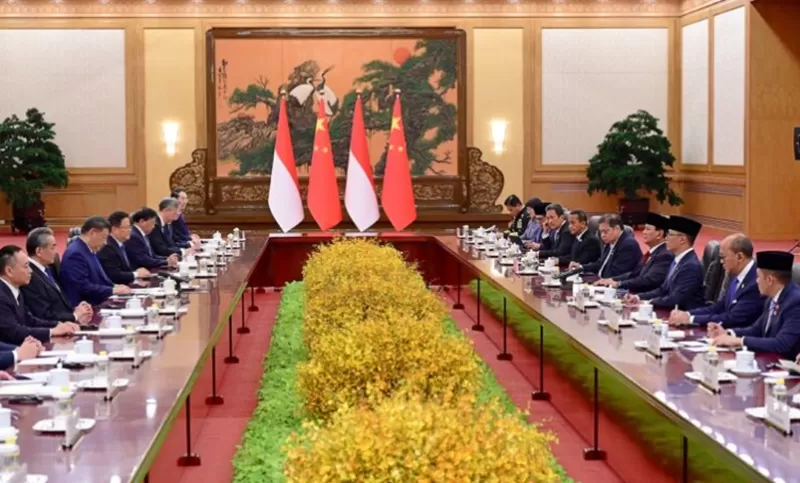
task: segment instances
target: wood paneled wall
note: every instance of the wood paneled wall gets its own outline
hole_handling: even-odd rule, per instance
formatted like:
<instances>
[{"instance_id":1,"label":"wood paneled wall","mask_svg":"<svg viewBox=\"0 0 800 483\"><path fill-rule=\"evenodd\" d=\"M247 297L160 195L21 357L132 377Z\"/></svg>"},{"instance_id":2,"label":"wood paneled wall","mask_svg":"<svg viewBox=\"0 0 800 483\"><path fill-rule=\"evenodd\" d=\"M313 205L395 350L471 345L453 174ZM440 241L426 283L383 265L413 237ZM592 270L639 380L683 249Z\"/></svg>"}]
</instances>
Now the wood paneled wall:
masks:
<instances>
[{"instance_id":1,"label":"wood paneled wall","mask_svg":"<svg viewBox=\"0 0 800 483\"><path fill-rule=\"evenodd\" d=\"M631 0L605 3L586 11L584 2L565 2L558 12L536 2L512 10L477 0L483 14L448 6L429 12L427 6L417 11L404 6L397 15L374 14L369 23L378 26L454 26L467 30L471 42L473 29L514 29L523 31L522 52L508 52L509 58L522 59L523 90L514 108L523 107L522 147L517 170L506 175L522 177L522 196L534 195L595 212L615 210L616 199L604 196L588 197L582 166L542 165L541 150L541 82L541 29L545 26L584 28L663 26L670 30L670 48L668 77L669 131L675 153L681 153L681 56L680 27L687 22L743 5L748 9L748 102L745 168L736 170L713 166L687 167L678 163L671 177L687 203L677 210L663 206L663 212L679 212L693 216L706 223L730 229L744 229L756 236L790 237L797 231L792 224L775 222L783 208L792 216L800 209L800 193L789 184L798 181L800 164L791 160L790 128L800 123L800 78L797 6L788 15L786 3L779 6L751 0L675 0L674 7L661 3L651 8L652 2ZM58 3L30 1L21 6L0 5L0 28L89 28L100 25L115 25L126 29L126 67L129 150L127 167L121 171L73 170L69 189L45 193L51 223L71 226L89 215L115 208L134 209L155 197L147 191L148 165L158 161L145 154L150 144L160 142L159 126L145 125L145 29L191 29L195 35L195 122L184 124L201 147L206 143L204 31L216 26L305 26L324 27L361 25L365 13L323 17L324 6L316 6L313 15L303 16L300 6L265 17L265 10L257 12L235 7L202 6L189 13L168 2L115 8L101 18L97 18L97 5L87 3L85 14L77 6L66 12ZM468 122L468 144L487 143L486 136L473 134L487 129L488 120L476 118L472 108ZM494 102L491 93L475 91L473 81L468 84L469 105ZM6 206L0 206L0 219L10 217ZM176 165L188 160L188 153L179 153ZM239 12L237 17L214 17L213 10L227 16ZM762 206L769 206L777 215L765 214ZM475 59L468 55L468 70ZM478 146L488 153L491 146Z\"/></svg>"},{"instance_id":2,"label":"wood paneled wall","mask_svg":"<svg viewBox=\"0 0 800 483\"><path fill-rule=\"evenodd\" d=\"M800 233L800 162L794 160L792 139L794 126L800 126L800 5L796 2L754 2L750 12L750 43L749 152L747 198L748 229L754 236L776 238L797 238Z\"/></svg>"}]
</instances>

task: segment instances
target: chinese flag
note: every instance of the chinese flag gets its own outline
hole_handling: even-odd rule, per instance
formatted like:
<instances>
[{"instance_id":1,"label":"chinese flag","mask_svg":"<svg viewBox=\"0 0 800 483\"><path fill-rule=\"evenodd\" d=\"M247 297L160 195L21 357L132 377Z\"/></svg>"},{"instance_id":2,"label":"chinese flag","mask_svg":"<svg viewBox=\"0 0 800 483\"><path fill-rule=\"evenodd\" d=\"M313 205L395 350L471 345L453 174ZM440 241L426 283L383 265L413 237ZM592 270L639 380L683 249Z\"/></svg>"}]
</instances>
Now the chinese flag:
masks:
<instances>
[{"instance_id":1,"label":"chinese flag","mask_svg":"<svg viewBox=\"0 0 800 483\"><path fill-rule=\"evenodd\" d=\"M401 231L408 226L415 220L417 215L412 184L410 169L402 118L399 94L395 98L389 138L389 144L381 198L384 210L386 214L396 231Z\"/></svg>"},{"instance_id":2,"label":"chinese flag","mask_svg":"<svg viewBox=\"0 0 800 483\"><path fill-rule=\"evenodd\" d=\"M308 204L310 212L322 231L335 227L341 220L342 216L338 188L329 133L324 100L320 99L313 151L310 171L308 193Z\"/></svg>"}]
</instances>

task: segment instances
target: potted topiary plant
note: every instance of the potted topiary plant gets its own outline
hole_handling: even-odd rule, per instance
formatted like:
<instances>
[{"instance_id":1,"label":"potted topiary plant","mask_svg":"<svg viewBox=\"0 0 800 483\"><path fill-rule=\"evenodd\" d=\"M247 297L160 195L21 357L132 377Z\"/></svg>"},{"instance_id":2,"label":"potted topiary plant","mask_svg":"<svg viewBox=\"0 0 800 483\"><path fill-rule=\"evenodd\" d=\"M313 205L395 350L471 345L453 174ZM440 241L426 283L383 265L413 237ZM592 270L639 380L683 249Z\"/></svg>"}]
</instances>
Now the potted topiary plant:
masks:
<instances>
[{"instance_id":1,"label":"potted topiary plant","mask_svg":"<svg viewBox=\"0 0 800 483\"><path fill-rule=\"evenodd\" d=\"M32 229L45 224L44 213L44 203L41 196L43 188L62 188L68 185L68 176L63 153L53 141L55 137L54 124L46 122L43 114L33 107L27 111L25 119L20 119L15 115L5 119L0 126L0 190L5 194L7 203L12 206L13 218L12 231L21 231L26 233Z\"/></svg>"},{"instance_id":2,"label":"potted topiary plant","mask_svg":"<svg viewBox=\"0 0 800 483\"><path fill-rule=\"evenodd\" d=\"M669 185L669 179L666 174L666 167L672 167L676 160L670 151L671 144L658 126L658 120L646 111L640 110L613 124L602 143L598 147L598 153L590 159L586 173L588 180L588 193L603 192L615 196L622 194L618 206L625 222L631 225L642 224L649 208L649 197L653 192L661 203L667 201L670 205L677 206L684 202Z\"/></svg>"}]
</instances>

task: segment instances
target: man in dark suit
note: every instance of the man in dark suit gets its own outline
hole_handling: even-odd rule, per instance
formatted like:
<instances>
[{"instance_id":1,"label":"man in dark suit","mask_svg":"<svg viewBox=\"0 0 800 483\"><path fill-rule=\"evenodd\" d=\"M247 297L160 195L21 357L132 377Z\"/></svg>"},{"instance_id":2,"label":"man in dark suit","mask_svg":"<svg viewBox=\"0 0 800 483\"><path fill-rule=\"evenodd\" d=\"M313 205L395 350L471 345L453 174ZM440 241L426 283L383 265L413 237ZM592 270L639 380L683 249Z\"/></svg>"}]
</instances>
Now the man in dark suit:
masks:
<instances>
[{"instance_id":1,"label":"man in dark suit","mask_svg":"<svg viewBox=\"0 0 800 483\"><path fill-rule=\"evenodd\" d=\"M71 242L65 251L61 265L61 285L70 303L76 306L82 299L93 305L98 305L106 301L111 295L130 294L132 289L124 285L115 285L108 277L104 271L96 254L105 244L109 233L110 226L105 218L98 216L94 216L86 220L82 227L80 236Z\"/></svg>"},{"instance_id":2,"label":"man in dark suit","mask_svg":"<svg viewBox=\"0 0 800 483\"><path fill-rule=\"evenodd\" d=\"M547 239L543 241L542 246L539 252L539 258L543 260L548 258L555 257L561 260L563 256L568 259L572 252L574 237L570 232L568 223L566 220L566 213L563 207L559 204L551 204L546 207L545 221L550 229L549 235Z\"/></svg>"},{"instance_id":3,"label":"man in dark suit","mask_svg":"<svg viewBox=\"0 0 800 483\"><path fill-rule=\"evenodd\" d=\"M619 215L615 214L608 214L601 217L598 228L601 239L605 245L602 255L599 260L582 266L584 273L595 274L600 278L610 278L633 271L638 267L642 256L638 243L633 235L625 231L623 223Z\"/></svg>"},{"instance_id":4,"label":"man in dark suit","mask_svg":"<svg viewBox=\"0 0 800 483\"><path fill-rule=\"evenodd\" d=\"M73 307L58 284L51 268L58 252L55 237L51 229L47 227L41 227L33 230L27 235L26 250L29 257L31 272L30 283L21 287L22 295L29 301L28 308L33 315L44 320L66 321L84 323L90 322L93 316L93 311L90 304L83 302Z\"/></svg>"},{"instance_id":5,"label":"man in dark suit","mask_svg":"<svg viewBox=\"0 0 800 483\"><path fill-rule=\"evenodd\" d=\"M4 371L9 370L14 370L17 363L26 360L36 358L43 349L43 344L33 337L29 337L24 340L22 344L18 346L0 341L0 370ZM5 379L14 379L11 377L6 377L6 373L0 373L0 380Z\"/></svg>"},{"instance_id":6,"label":"man in dark suit","mask_svg":"<svg viewBox=\"0 0 800 483\"><path fill-rule=\"evenodd\" d=\"M171 223L178 214L178 201L172 198L165 198L159 203L158 210L158 216L155 221L155 226L148 236L150 243L155 254L162 257L167 257L174 255L180 257L181 253L181 248L175 244L172 230Z\"/></svg>"},{"instance_id":7,"label":"man in dark suit","mask_svg":"<svg viewBox=\"0 0 800 483\"><path fill-rule=\"evenodd\" d=\"M200 243L200 238L195 234L191 233L185 221L183 214L188 203L188 195L182 188L177 188L171 191L171 197L177 200L179 204L178 215L172 223L174 239L177 245L183 248L197 247Z\"/></svg>"},{"instance_id":8,"label":"man in dark suit","mask_svg":"<svg viewBox=\"0 0 800 483\"><path fill-rule=\"evenodd\" d=\"M585 212L581 210L574 210L568 214L568 224L570 233L574 238L573 244L570 255L560 257L559 262L561 265L570 264L570 266L587 264L594 262L599 259L601 252L601 245L600 241L594 233L589 232L588 227L588 218Z\"/></svg>"},{"instance_id":9,"label":"man in dark suit","mask_svg":"<svg viewBox=\"0 0 800 483\"><path fill-rule=\"evenodd\" d=\"M773 251L766 251L756 254L757 282L760 293L767 298L760 316L756 321L747 327L739 329L726 329L719 324L709 322L708 333L715 345L729 347L745 347L756 352L774 353L793 361L800 353L800 288L791 281L791 272L795 256L787 252Z\"/></svg>"},{"instance_id":10,"label":"man in dark suit","mask_svg":"<svg viewBox=\"0 0 800 483\"><path fill-rule=\"evenodd\" d=\"M646 292L660 287L666 278L670 266L674 258L673 254L667 250L665 241L668 228L668 217L653 213L648 213L642 234L643 240L650 248L644 255L642 260L638 267L631 271L613 277L598 280L595 285L612 287L627 290L632 293Z\"/></svg>"},{"instance_id":11,"label":"man in dark suit","mask_svg":"<svg viewBox=\"0 0 800 483\"><path fill-rule=\"evenodd\" d=\"M26 307L24 298L20 291L20 287L28 284L31 277L31 271L27 255L21 248L13 245L8 245L0 249L0 341L15 345L21 345L28 337L32 337L42 342L49 342L51 337L71 335L79 329L78 325L71 322L47 321L33 316Z\"/></svg>"},{"instance_id":12,"label":"man in dark suit","mask_svg":"<svg viewBox=\"0 0 800 483\"><path fill-rule=\"evenodd\" d=\"M689 324L705 326L710 322L715 322L727 329L743 328L751 325L761 315L765 300L758 290L755 263L753 259L753 242L743 234L734 234L725 238L720 245L720 256L722 264L731 281L727 291L715 304L686 312L673 310L669 319L670 325L685 325Z\"/></svg>"},{"instance_id":13,"label":"man in dark suit","mask_svg":"<svg viewBox=\"0 0 800 483\"><path fill-rule=\"evenodd\" d=\"M116 284L129 285L137 279L149 278L150 272L145 268L132 269L124 244L131 236L132 227L130 217L126 212L116 211L109 216L110 232L105 245L97 254L104 271L109 278Z\"/></svg>"},{"instance_id":14,"label":"man in dark suit","mask_svg":"<svg viewBox=\"0 0 800 483\"><path fill-rule=\"evenodd\" d=\"M149 234L154 230L158 216L157 212L151 208L145 207L134 213L131 217L132 225L131 236L124 244L125 250L129 260L131 268L135 270L140 268L144 268L150 270L177 266L177 255L173 254L167 257L160 256L156 254L150 242Z\"/></svg>"},{"instance_id":15,"label":"man in dark suit","mask_svg":"<svg viewBox=\"0 0 800 483\"><path fill-rule=\"evenodd\" d=\"M705 302L703 295L703 273L702 266L692 246L703 225L693 220L678 216L671 216L669 222L669 230L666 244L669 251L675 255L664 283L658 288L638 295L627 294L626 300L632 303L638 303L642 300L648 300L654 307L667 308L676 307L683 310L690 310L704 306Z\"/></svg>"}]
</instances>

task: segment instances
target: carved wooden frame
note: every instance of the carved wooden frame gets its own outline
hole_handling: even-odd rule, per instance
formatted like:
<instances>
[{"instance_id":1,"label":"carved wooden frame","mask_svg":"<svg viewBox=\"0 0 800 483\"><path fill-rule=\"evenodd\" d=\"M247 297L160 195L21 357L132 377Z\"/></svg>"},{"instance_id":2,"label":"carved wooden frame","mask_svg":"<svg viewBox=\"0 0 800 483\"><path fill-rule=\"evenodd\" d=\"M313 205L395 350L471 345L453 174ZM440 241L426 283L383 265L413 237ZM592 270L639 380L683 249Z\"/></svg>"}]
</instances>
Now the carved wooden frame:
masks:
<instances>
[{"instance_id":1,"label":"carved wooden frame","mask_svg":"<svg viewBox=\"0 0 800 483\"><path fill-rule=\"evenodd\" d=\"M264 216L268 216L267 199L270 176L248 177L217 177L216 79L214 74L216 66L214 43L219 38L366 38L372 37L393 38L416 38L455 39L457 43L458 69L457 76L457 153L456 158L458 162L457 175L436 175L414 176L413 183L419 212L427 211L465 213L470 209L470 171L467 156L467 73L466 31L454 28L420 28L212 28L207 33L207 71L209 75L206 88L207 104L208 145L205 157L203 210L206 214L213 215L219 212L244 210L267 212ZM308 182L308 176L300 176L300 190L305 199ZM379 197L382 187L382 177L376 177L375 184ZM340 192L343 196L345 178L339 177Z\"/></svg>"}]
</instances>

